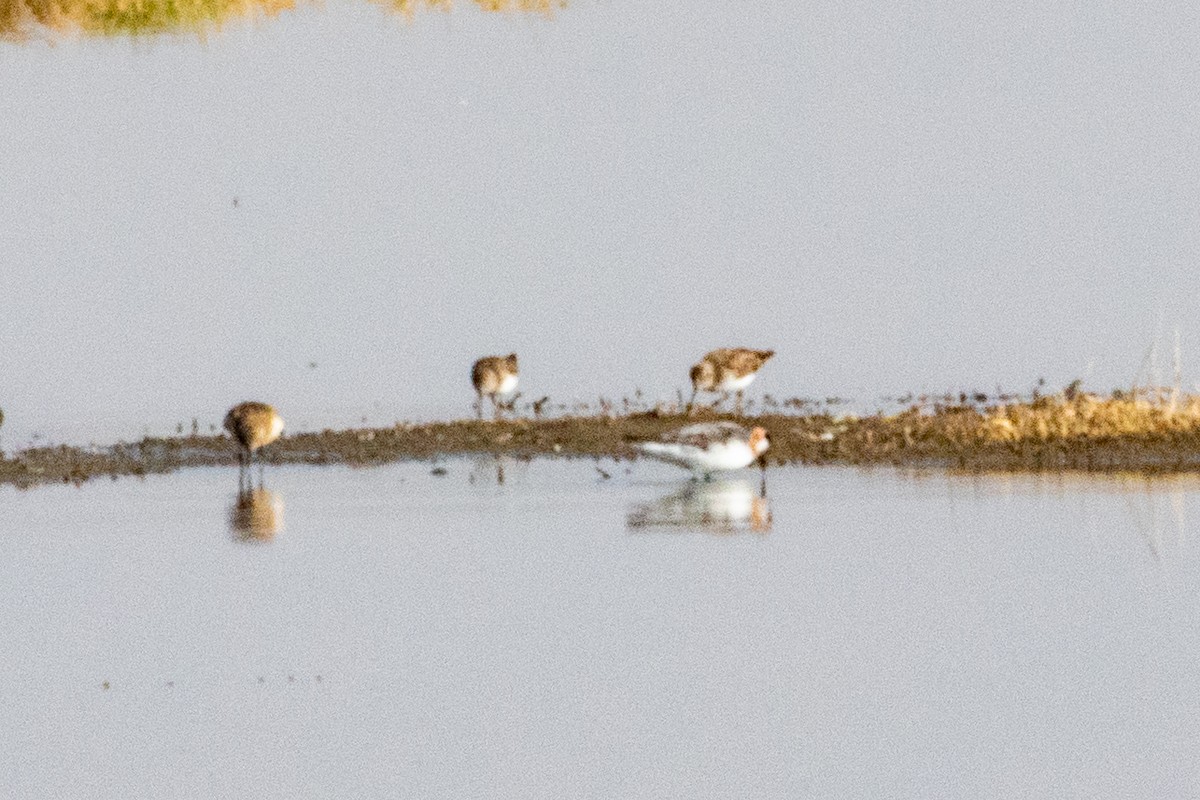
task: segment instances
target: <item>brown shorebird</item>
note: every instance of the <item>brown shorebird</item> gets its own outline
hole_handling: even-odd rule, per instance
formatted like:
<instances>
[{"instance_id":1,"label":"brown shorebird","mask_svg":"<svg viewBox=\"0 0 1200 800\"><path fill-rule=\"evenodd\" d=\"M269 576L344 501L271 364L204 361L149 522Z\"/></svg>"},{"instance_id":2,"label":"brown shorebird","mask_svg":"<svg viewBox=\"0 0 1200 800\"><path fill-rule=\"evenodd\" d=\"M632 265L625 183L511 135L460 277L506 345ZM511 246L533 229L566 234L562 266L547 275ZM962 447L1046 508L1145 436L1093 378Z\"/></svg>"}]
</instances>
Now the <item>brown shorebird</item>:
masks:
<instances>
[{"instance_id":1,"label":"brown shorebird","mask_svg":"<svg viewBox=\"0 0 1200 800\"><path fill-rule=\"evenodd\" d=\"M256 451L278 439L282 433L284 426L284 420L273 407L265 403L249 401L241 403L230 409L224 420L224 427L239 444L239 465L241 469L239 478L251 464Z\"/></svg>"},{"instance_id":2,"label":"brown shorebird","mask_svg":"<svg viewBox=\"0 0 1200 800\"><path fill-rule=\"evenodd\" d=\"M480 358L473 364L471 376L473 385L477 394L476 407L478 417L482 418L483 397L488 395L491 399L496 417L500 412L500 405L497 399L497 395L511 395L516 389L519 377L518 358L514 352L506 356L491 356Z\"/></svg>"},{"instance_id":3,"label":"brown shorebird","mask_svg":"<svg viewBox=\"0 0 1200 800\"><path fill-rule=\"evenodd\" d=\"M742 348L724 348L710 351L691 369L690 376L693 387L693 392L684 413L690 413L698 391L721 392L723 401L731 390L737 392L737 413L741 415L744 390L754 379L761 366L774 355L774 350L754 350Z\"/></svg>"}]
</instances>

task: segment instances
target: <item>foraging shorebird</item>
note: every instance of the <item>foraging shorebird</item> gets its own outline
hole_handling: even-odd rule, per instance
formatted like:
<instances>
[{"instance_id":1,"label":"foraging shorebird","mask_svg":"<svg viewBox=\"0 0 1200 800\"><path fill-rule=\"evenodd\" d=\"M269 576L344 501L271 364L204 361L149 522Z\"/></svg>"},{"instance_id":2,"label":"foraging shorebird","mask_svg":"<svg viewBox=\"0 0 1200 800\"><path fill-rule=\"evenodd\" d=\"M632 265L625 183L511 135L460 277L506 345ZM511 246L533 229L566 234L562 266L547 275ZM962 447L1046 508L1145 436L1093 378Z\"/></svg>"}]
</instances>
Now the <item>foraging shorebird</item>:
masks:
<instances>
[{"instance_id":1,"label":"foraging shorebird","mask_svg":"<svg viewBox=\"0 0 1200 800\"><path fill-rule=\"evenodd\" d=\"M482 419L483 396L491 397L495 414L499 416L500 406L497 395L511 395L517 388L519 374L517 354L511 353L506 356L488 356L479 359L473 364L471 378L477 395L476 408L478 416Z\"/></svg>"},{"instance_id":2,"label":"foraging shorebird","mask_svg":"<svg viewBox=\"0 0 1200 800\"><path fill-rule=\"evenodd\" d=\"M698 391L721 392L723 401L730 391L737 391L737 413L741 415L744 389L753 381L762 365L775 354L773 350L754 350L742 348L721 348L708 353L691 369L690 376L693 387L693 392L684 413L690 413Z\"/></svg>"},{"instance_id":3,"label":"foraging shorebird","mask_svg":"<svg viewBox=\"0 0 1200 800\"><path fill-rule=\"evenodd\" d=\"M273 407L265 403L249 401L241 403L230 409L224 420L224 427L239 444L239 465L243 472L252 462L256 451L278 439L284 430L284 421Z\"/></svg>"},{"instance_id":4,"label":"foraging shorebird","mask_svg":"<svg viewBox=\"0 0 1200 800\"><path fill-rule=\"evenodd\" d=\"M638 451L651 457L689 469L698 476L710 477L713 472L740 469L758 460L761 467L765 470L763 455L771 444L765 428L755 427L750 430L731 422L693 424L664 435L656 441L641 442L634 445Z\"/></svg>"}]
</instances>

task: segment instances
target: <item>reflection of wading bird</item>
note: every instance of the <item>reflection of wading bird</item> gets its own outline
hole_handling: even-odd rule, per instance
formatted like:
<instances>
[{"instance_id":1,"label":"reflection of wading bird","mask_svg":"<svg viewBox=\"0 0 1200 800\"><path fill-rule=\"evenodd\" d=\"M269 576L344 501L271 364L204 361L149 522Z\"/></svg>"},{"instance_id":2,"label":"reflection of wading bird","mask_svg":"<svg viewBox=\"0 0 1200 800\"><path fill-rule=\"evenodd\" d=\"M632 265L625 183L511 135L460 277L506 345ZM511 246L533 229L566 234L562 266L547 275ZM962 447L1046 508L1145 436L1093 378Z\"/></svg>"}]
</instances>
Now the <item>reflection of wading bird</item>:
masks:
<instances>
[{"instance_id":1,"label":"reflection of wading bird","mask_svg":"<svg viewBox=\"0 0 1200 800\"><path fill-rule=\"evenodd\" d=\"M520 480L527 470L527 461L519 458L513 458L497 453L485 454L481 453L472 457L468 477L468 483L475 485L487 485L493 483L499 487L503 487L512 479Z\"/></svg>"},{"instance_id":2,"label":"reflection of wading bird","mask_svg":"<svg viewBox=\"0 0 1200 800\"><path fill-rule=\"evenodd\" d=\"M772 517L768 499L760 492L755 492L748 482L720 480L709 483L689 483L680 491L673 493L654 502L638 504L631 509L626 520L628 528L636 530L658 529L705 532L715 534L734 534L746 532L765 534L771 530Z\"/></svg>"},{"instance_id":3,"label":"reflection of wading bird","mask_svg":"<svg viewBox=\"0 0 1200 800\"><path fill-rule=\"evenodd\" d=\"M656 441L636 443L635 447L643 454L683 467L707 478L714 472L738 469L748 466L757 459L765 472L765 461L761 458L771 444L765 428L759 427L748 430L732 422L694 424L665 435Z\"/></svg>"},{"instance_id":4,"label":"reflection of wading bird","mask_svg":"<svg viewBox=\"0 0 1200 800\"><path fill-rule=\"evenodd\" d=\"M270 541L283 527L283 501L276 493L261 487L257 489L247 488L239 488L235 503L230 509L229 518L231 530L236 538L245 541Z\"/></svg>"},{"instance_id":5,"label":"reflection of wading bird","mask_svg":"<svg viewBox=\"0 0 1200 800\"><path fill-rule=\"evenodd\" d=\"M224 420L224 427L239 444L239 482L252 462L256 451L278 439L282 433L285 422L272 406L258 402L243 402L230 409ZM260 483L262 465L260 460Z\"/></svg>"},{"instance_id":6,"label":"reflection of wading bird","mask_svg":"<svg viewBox=\"0 0 1200 800\"><path fill-rule=\"evenodd\" d=\"M491 356L480 358L473 364L471 378L477 395L476 408L478 417L482 418L483 399L485 395L490 397L493 403L494 413L499 416L501 406L497 399L498 395L510 395L516 390L519 375L518 366L518 357L514 352L506 356Z\"/></svg>"},{"instance_id":7,"label":"reflection of wading bird","mask_svg":"<svg viewBox=\"0 0 1200 800\"><path fill-rule=\"evenodd\" d=\"M753 350L742 348L724 348L710 351L691 369L690 376L693 387L693 392L684 413L690 413L698 391L722 392L722 402L732 390L737 392L737 413L741 415L744 389L752 382L761 366L775 354L773 350Z\"/></svg>"}]
</instances>

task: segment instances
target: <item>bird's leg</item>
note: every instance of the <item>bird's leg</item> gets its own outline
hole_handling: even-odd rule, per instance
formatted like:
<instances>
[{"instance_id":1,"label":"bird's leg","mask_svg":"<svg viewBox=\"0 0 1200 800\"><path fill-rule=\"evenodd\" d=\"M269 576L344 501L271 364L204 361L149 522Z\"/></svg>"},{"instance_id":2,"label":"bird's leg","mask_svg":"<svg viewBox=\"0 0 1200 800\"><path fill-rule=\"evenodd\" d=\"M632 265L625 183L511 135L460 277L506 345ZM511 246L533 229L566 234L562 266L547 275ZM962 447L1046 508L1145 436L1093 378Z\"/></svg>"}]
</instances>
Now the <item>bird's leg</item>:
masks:
<instances>
[{"instance_id":1,"label":"bird's leg","mask_svg":"<svg viewBox=\"0 0 1200 800\"><path fill-rule=\"evenodd\" d=\"M477 415L477 419L482 420L483 416L483 393L477 391L477 399L474 405Z\"/></svg>"},{"instance_id":2,"label":"bird's leg","mask_svg":"<svg viewBox=\"0 0 1200 800\"><path fill-rule=\"evenodd\" d=\"M240 496L243 493L247 470L247 451L243 448L239 448L238 453L238 492Z\"/></svg>"},{"instance_id":3,"label":"bird's leg","mask_svg":"<svg viewBox=\"0 0 1200 800\"><path fill-rule=\"evenodd\" d=\"M684 411L684 416L690 416L698 391L698 388L694 386L693 391Z\"/></svg>"},{"instance_id":4,"label":"bird's leg","mask_svg":"<svg viewBox=\"0 0 1200 800\"><path fill-rule=\"evenodd\" d=\"M766 475L767 463L765 455L760 455L758 460L761 472L760 485L760 497L766 499Z\"/></svg>"},{"instance_id":5,"label":"bird's leg","mask_svg":"<svg viewBox=\"0 0 1200 800\"><path fill-rule=\"evenodd\" d=\"M743 416L743 408L744 390L738 390L736 396L736 412L739 417Z\"/></svg>"},{"instance_id":6,"label":"bird's leg","mask_svg":"<svg viewBox=\"0 0 1200 800\"><path fill-rule=\"evenodd\" d=\"M501 407L496 394L492 394L491 398L493 405L494 419L498 421L501 417Z\"/></svg>"}]
</instances>

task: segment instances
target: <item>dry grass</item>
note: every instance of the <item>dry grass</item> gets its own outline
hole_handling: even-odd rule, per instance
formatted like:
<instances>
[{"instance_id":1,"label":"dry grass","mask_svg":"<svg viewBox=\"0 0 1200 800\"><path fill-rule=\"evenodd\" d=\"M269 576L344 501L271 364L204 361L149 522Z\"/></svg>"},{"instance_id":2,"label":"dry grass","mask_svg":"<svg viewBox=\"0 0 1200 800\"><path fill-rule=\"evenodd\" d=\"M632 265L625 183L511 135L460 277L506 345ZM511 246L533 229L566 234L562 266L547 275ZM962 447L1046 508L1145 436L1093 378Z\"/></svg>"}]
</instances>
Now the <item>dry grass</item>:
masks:
<instances>
[{"instance_id":1,"label":"dry grass","mask_svg":"<svg viewBox=\"0 0 1200 800\"><path fill-rule=\"evenodd\" d=\"M567 6L566 0L471 0L476 7L488 12L516 12L548 15ZM448 11L454 6L454 0L373 0L381 5L409 16L421 9L434 9Z\"/></svg>"},{"instance_id":2,"label":"dry grass","mask_svg":"<svg viewBox=\"0 0 1200 800\"><path fill-rule=\"evenodd\" d=\"M299 6L320 4L320 0L0 0L0 39L25 40L39 33L55 35L141 35L174 32L178 33L205 32L233 20L273 17ZM470 0L473 5L487 12L521 12L548 15L565 6L567 0ZM372 0L379 5L409 16L421 9L449 11L454 0Z\"/></svg>"},{"instance_id":3,"label":"dry grass","mask_svg":"<svg viewBox=\"0 0 1200 800\"><path fill-rule=\"evenodd\" d=\"M61 34L105 35L204 31L234 19L272 17L297 6L297 0L0 0L0 34L8 38L25 38L40 30Z\"/></svg>"},{"instance_id":4,"label":"dry grass","mask_svg":"<svg viewBox=\"0 0 1200 800\"><path fill-rule=\"evenodd\" d=\"M819 460L844 462L942 465L971 470L1048 470L1071 469L1093 470L1200 471L1200 397L1146 392L1133 396L1119 392L1107 398L1075 392L1068 393L989 405L949 404L913 407L901 413L842 421Z\"/></svg>"},{"instance_id":5,"label":"dry grass","mask_svg":"<svg viewBox=\"0 0 1200 800\"><path fill-rule=\"evenodd\" d=\"M1011 442L1026 440L1086 440L1111 437L1140 436L1173 436L1200 432L1200 396L1185 396L1172 401L1122 396L1102 398L1091 395L1082 395L1070 400L1063 397L1043 398L1033 402L998 406L988 411L984 417L985 437L990 440Z\"/></svg>"},{"instance_id":6,"label":"dry grass","mask_svg":"<svg viewBox=\"0 0 1200 800\"><path fill-rule=\"evenodd\" d=\"M550 14L559 9L565 8L567 4L566 0L473 0L481 9L491 12L516 12Z\"/></svg>"}]
</instances>

